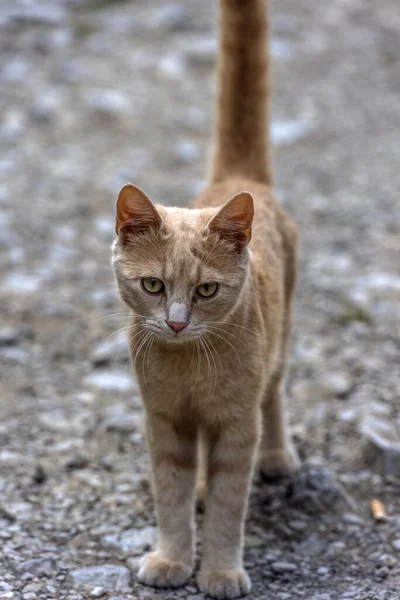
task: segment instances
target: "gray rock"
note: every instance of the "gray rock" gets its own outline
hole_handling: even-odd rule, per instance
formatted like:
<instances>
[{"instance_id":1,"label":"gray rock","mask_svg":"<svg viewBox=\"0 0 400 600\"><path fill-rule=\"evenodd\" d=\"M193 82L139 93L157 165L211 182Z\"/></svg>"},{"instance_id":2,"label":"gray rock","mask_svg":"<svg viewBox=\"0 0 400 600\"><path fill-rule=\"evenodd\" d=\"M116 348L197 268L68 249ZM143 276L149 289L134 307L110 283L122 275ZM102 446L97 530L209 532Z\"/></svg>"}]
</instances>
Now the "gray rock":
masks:
<instances>
[{"instance_id":1,"label":"gray rock","mask_svg":"<svg viewBox=\"0 0 400 600\"><path fill-rule=\"evenodd\" d=\"M337 372L335 373L330 373L325 377L323 382L325 388L326 386L327 391L331 393L337 397L342 398L346 397L352 389L353 385L351 377L345 372Z\"/></svg>"},{"instance_id":2,"label":"gray rock","mask_svg":"<svg viewBox=\"0 0 400 600\"><path fill-rule=\"evenodd\" d=\"M190 22L190 13L185 7L179 4L171 4L167 3L158 8L154 7L151 15L150 26L156 29L162 28L171 31L175 31L185 29Z\"/></svg>"},{"instance_id":3,"label":"gray rock","mask_svg":"<svg viewBox=\"0 0 400 600\"><path fill-rule=\"evenodd\" d=\"M133 387L133 382L131 377L128 372L116 370L113 371L109 370L99 370L92 373L86 377L85 382L88 385L93 386L105 391L116 391L123 392L131 390Z\"/></svg>"},{"instance_id":4,"label":"gray rock","mask_svg":"<svg viewBox=\"0 0 400 600\"><path fill-rule=\"evenodd\" d=\"M15 345L26 339L32 339L33 333L31 328L27 326L20 326L18 327L7 327L0 329L0 346L8 346Z\"/></svg>"},{"instance_id":5,"label":"gray rock","mask_svg":"<svg viewBox=\"0 0 400 600\"><path fill-rule=\"evenodd\" d=\"M130 572L126 567L112 564L105 564L103 565L93 566L75 569L69 572L68 578L70 584L92 590L97 587L101 587L107 592L130 592Z\"/></svg>"},{"instance_id":6,"label":"gray rock","mask_svg":"<svg viewBox=\"0 0 400 600\"><path fill-rule=\"evenodd\" d=\"M131 433L136 432L141 425L142 419L140 415L133 413L123 413L110 417L105 423L106 429L109 431L116 431L122 433Z\"/></svg>"},{"instance_id":7,"label":"gray rock","mask_svg":"<svg viewBox=\"0 0 400 600\"><path fill-rule=\"evenodd\" d=\"M87 99L88 104L98 112L103 115L114 117L124 115L129 109L130 103L128 98L124 94L117 90L111 89L106 89L104 90L93 90L88 94Z\"/></svg>"},{"instance_id":8,"label":"gray rock","mask_svg":"<svg viewBox=\"0 0 400 600\"><path fill-rule=\"evenodd\" d=\"M298 568L296 564L282 560L281 561L277 561L272 563L271 566L272 570L277 573L287 573L296 571Z\"/></svg>"},{"instance_id":9,"label":"gray rock","mask_svg":"<svg viewBox=\"0 0 400 600\"><path fill-rule=\"evenodd\" d=\"M102 539L102 543L104 547L117 550L126 555L138 555L150 549L153 545L156 539L157 531L155 527L146 527L141 529L131 529L126 531L121 534L115 534L105 535Z\"/></svg>"},{"instance_id":10,"label":"gray rock","mask_svg":"<svg viewBox=\"0 0 400 600\"><path fill-rule=\"evenodd\" d=\"M393 540L392 544L393 548L397 551L400 552L400 538Z\"/></svg>"},{"instance_id":11,"label":"gray rock","mask_svg":"<svg viewBox=\"0 0 400 600\"><path fill-rule=\"evenodd\" d=\"M17 572L21 574L28 572L36 576L40 577L44 576L49 577L53 576L55 567L53 559L48 557L42 557L29 560L22 563L17 567Z\"/></svg>"},{"instance_id":12,"label":"gray rock","mask_svg":"<svg viewBox=\"0 0 400 600\"><path fill-rule=\"evenodd\" d=\"M122 331L99 343L94 349L91 356L92 363L97 366L100 365L105 365L118 359L124 362L128 362L128 337L126 332Z\"/></svg>"},{"instance_id":13,"label":"gray rock","mask_svg":"<svg viewBox=\"0 0 400 600\"><path fill-rule=\"evenodd\" d=\"M360 427L360 431L364 441L364 456L366 463L386 476L392 476L396 477L400 475L400 432L395 422L391 421L382 415L368 413L361 422Z\"/></svg>"},{"instance_id":14,"label":"gray rock","mask_svg":"<svg viewBox=\"0 0 400 600\"><path fill-rule=\"evenodd\" d=\"M388 554L384 554L379 557L378 564L380 566L385 566L389 568L389 569L393 568L396 564L397 563L397 559L393 556Z\"/></svg>"},{"instance_id":15,"label":"gray rock","mask_svg":"<svg viewBox=\"0 0 400 600\"><path fill-rule=\"evenodd\" d=\"M271 140L274 145L280 146L289 145L307 136L313 128L313 122L308 118L301 118L294 120L286 120L273 119L271 122Z\"/></svg>"},{"instance_id":16,"label":"gray rock","mask_svg":"<svg viewBox=\"0 0 400 600\"><path fill-rule=\"evenodd\" d=\"M292 504L309 513L317 513L323 511L334 509L339 502L345 499L343 490L331 471L323 467L317 466L313 466L304 469L295 474L288 486L287 491L287 496Z\"/></svg>"},{"instance_id":17,"label":"gray rock","mask_svg":"<svg viewBox=\"0 0 400 600\"><path fill-rule=\"evenodd\" d=\"M90 596L94 598L99 598L105 595L106 594L106 590L102 587L96 586L98 587L93 588L90 593Z\"/></svg>"},{"instance_id":18,"label":"gray rock","mask_svg":"<svg viewBox=\"0 0 400 600\"><path fill-rule=\"evenodd\" d=\"M185 164L188 164L192 162L197 159L199 155L199 151L197 145L189 140L184 139L177 144L174 149L174 154L177 160Z\"/></svg>"}]
</instances>

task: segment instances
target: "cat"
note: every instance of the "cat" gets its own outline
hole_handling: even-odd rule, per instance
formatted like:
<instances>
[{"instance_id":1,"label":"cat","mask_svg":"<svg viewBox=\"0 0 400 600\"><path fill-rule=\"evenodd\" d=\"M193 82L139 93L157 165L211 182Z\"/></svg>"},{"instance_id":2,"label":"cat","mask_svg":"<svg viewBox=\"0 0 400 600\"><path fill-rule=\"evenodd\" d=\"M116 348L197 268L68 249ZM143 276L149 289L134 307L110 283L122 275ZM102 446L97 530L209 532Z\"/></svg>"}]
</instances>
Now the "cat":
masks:
<instances>
[{"instance_id":1,"label":"cat","mask_svg":"<svg viewBox=\"0 0 400 600\"><path fill-rule=\"evenodd\" d=\"M296 265L296 226L272 197L268 137L269 61L267 51L267 18L264 0L219 0L221 34L218 69L219 89L213 156L208 187L186 209L156 206L139 187L127 183L119 193L116 209L116 234L112 261L120 295L132 312L130 350L144 405L148 448L150 453L159 537L156 549L142 557L137 576L142 583L158 587L182 587L192 575L195 556L195 518L196 482L204 497L203 555L197 579L199 590L215 598L235 598L250 592L251 583L242 563L244 524L251 481L257 458L260 472L267 476L286 475L294 471L300 462L288 435L282 393Z\"/></svg>"}]
</instances>

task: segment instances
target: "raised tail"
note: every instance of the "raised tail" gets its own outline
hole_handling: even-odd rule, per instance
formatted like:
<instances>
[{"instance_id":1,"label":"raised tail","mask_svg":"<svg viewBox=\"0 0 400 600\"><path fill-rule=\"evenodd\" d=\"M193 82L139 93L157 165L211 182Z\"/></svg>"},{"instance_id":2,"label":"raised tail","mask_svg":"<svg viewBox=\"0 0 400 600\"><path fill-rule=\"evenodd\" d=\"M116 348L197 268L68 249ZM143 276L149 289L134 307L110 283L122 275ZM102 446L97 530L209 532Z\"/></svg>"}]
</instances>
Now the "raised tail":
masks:
<instances>
[{"instance_id":1,"label":"raised tail","mask_svg":"<svg viewBox=\"0 0 400 600\"><path fill-rule=\"evenodd\" d=\"M267 41L268 29L265 0L219 0L220 22L220 35L218 69L218 93L214 151L211 167L211 182L218 182L233 176L239 176L270 184L271 180L269 156L268 114L269 78L269 57L267 53Z\"/></svg>"}]
</instances>

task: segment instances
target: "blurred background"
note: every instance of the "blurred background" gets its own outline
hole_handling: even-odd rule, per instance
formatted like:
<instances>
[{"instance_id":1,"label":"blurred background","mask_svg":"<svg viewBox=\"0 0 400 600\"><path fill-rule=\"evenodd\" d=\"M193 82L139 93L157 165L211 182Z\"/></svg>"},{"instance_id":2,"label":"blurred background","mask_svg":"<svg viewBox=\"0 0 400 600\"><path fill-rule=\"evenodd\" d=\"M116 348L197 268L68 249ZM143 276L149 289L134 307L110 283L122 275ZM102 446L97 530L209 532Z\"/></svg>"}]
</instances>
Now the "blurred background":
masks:
<instances>
[{"instance_id":1,"label":"blurred background","mask_svg":"<svg viewBox=\"0 0 400 600\"><path fill-rule=\"evenodd\" d=\"M114 233L114 205L119 188L129 180L141 186L155 202L183 206L204 186L215 96L214 66L217 54L215 1L75 0L0 0L0 372L0 538L4 545L0 562L0 598L61 598L80 600L100 585L104 597L124 592L123 598L173 597L138 586L129 571L154 537L154 516L149 486L138 390L130 371L126 341L127 310L118 300L110 265L110 247ZM270 9L273 86L271 133L277 198L300 226L301 242L288 386L292 431L309 470L294 489L255 485L249 520L246 561L255 584L253 598L309 599L366 598L398 598L400 543L400 367L400 206L400 9L398 1L335 0L326 4L315 0L272 0ZM391 520L382 530L373 529L367 502L377 495L385 501ZM182 597L197 598L193 585L182 591Z\"/></svg>"}]
</instances>

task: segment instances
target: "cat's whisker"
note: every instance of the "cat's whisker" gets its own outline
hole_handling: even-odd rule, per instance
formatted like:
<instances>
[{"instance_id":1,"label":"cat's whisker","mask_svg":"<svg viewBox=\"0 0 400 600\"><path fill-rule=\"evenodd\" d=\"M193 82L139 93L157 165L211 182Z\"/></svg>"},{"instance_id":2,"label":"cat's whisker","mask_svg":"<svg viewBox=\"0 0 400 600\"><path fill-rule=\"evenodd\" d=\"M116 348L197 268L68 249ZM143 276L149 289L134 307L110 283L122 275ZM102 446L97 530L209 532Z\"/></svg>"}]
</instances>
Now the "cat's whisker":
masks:
<instances>
[{"instance_id":1,"label":"cat's whisker","mask_svg":"<svg viewBox=\"0 0 400 600\"><path fill-rule=\"evenodd\" d=\"M213 327L208 330L216 330L220 332L224 333L230 336L239 342L244 346L246 346L245 342L230 332L223 328L217 327L214 325Z\"/></svg>"},{"instance_id":2,"label":"cat's whisker","mask_svg":"<svg viewBox=\"0 0 400 600\"><path fill-rule=\"evenodd\" d=\"M146 375L145 370L146 355L155 337L153 332L150 332L150 337L146 338L146 343L144 349L144 353L142 363L142 372L145 385L147 387Z\"/></svg>"},{"instance_id":3,"label":"cat's whisker","mask_svg":"<svg viewBox=\"0 0 400 600\"><path fill-rule=\"evenodd\" d=\"M215 330L208 330L210 334L212 334L216 336L218 338L222 340L230 346L234 351L238 359L240 364L241 364L241 360L239 355L236 349L233 345L232 343L231 343L222 336L214 331Z\"/></svg>"},{"instance_id":4,"label":"cat's whisker","mask_svg":"<svg viewBox=\"0 0 400 600\"><path fill-rule=\"evenodd\" d=\"M245 326L234 323L228 322L205 322L206 325L210 324L211 325L226 325L235 326L243 329L261 338L265 337L263 336L257 332L246 327Z\"/></svg>"},{"instance_id":5,"label":"cat's whisker","mask_svg":"<svg viewBox=\"0 0 400 600\"><path fill-rule=\"evenodd\" d=\"M138 343L139 346L136 352L135 357L133 362L133 366L135 369L137 359L142 348L152 334L152 332L151 332L147 330L147 331Z\"/></svg>"},{"instance_id":6,"label":"cat's whisker","mask_svg":"<svg viewBox=\"0 0 400 600\"><path fill-rule=\"evenodd\" d=\"M209 350L210 356L213 362L214 368L215 377L214 384L211 396L213 396L218 383L218 373L215 359L213 354L212 347L212 346L209 341L208 342L206 338L204 335L203 340L203 341L206 346Z\"/></svg>"},{"instance_id":7,"label":"cat's whisker","mask_svg":"<svg viewBox=\"0 0 400 600\"><path fill-rule=\"evenodd\" d=\"M128 339L123 343L121 347L118 351L116 356L115 357L113 362L112 367L114 367L119 356L122 351L125 347L130 345L134 338L138 336L141 332L143 332L144 327L141 325L139 325L139 331L135 331L137 332L133 334L135 335L128 336Z\"/></svg>"}]
</instances>

